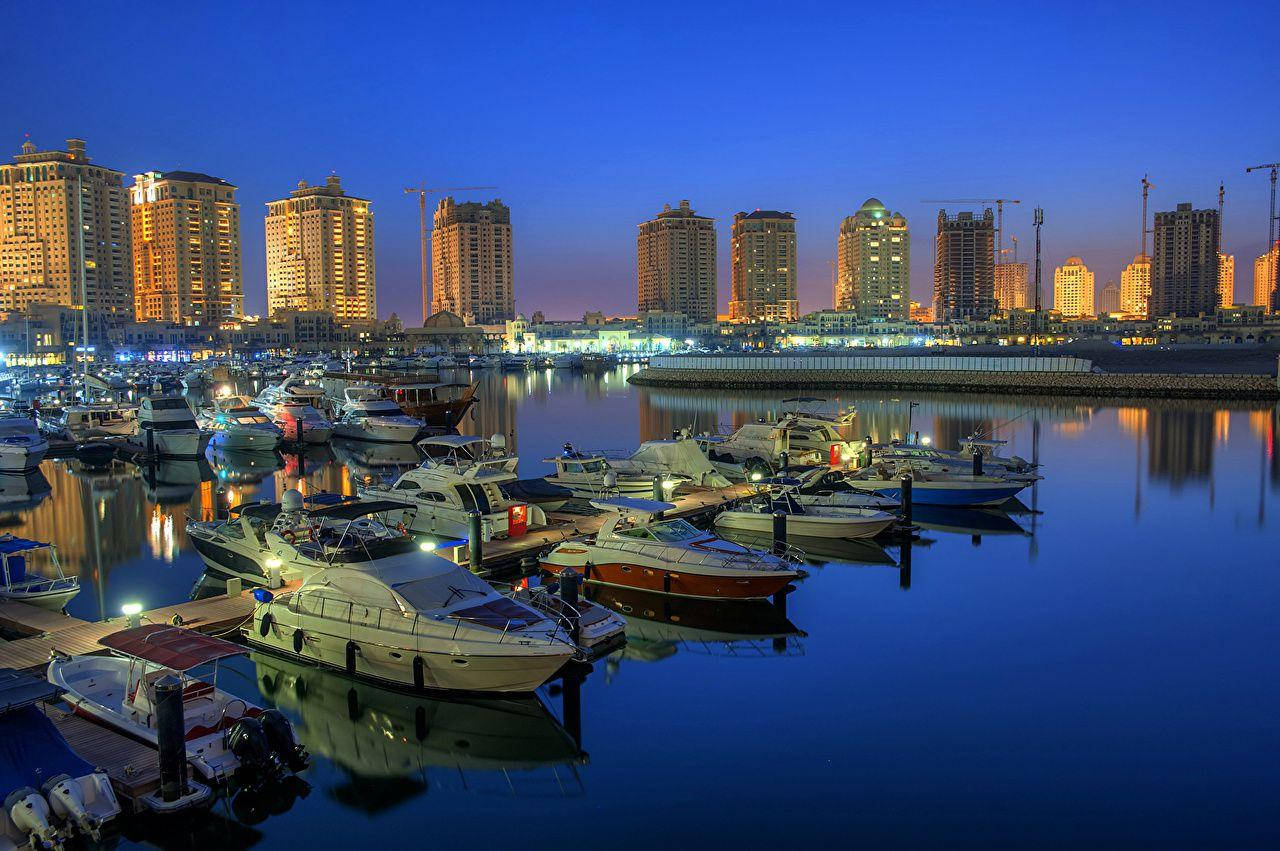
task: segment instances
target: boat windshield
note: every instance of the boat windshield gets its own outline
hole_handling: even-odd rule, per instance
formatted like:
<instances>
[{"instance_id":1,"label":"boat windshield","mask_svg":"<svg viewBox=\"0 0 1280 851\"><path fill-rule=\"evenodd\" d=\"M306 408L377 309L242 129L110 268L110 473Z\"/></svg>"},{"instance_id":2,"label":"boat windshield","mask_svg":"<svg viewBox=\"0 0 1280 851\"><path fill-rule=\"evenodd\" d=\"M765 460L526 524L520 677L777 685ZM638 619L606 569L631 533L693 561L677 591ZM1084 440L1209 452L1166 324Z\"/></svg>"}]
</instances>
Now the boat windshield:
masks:
<instances>
[{"instance_id":1,"label":"boat windshield","mask_svg":"<svg viewBox=\"0 0 1280 851\"><path fill-rule=\"evenodd\" d=\"M700 531L685 520L681 519L675 519L652 524L649 528L655 538L663 543L673 543L687 540L703 535Z\"/></svg>"},{"instance_id":2,"label":"boat windshield","mask_svg":"<svg viewBox=\"0 0 1280 851\"><path fill-rule=\"evenodd\" d=\"M243 425L265 424L271 422L269 418L264 415L240 415L235 418L235 423Z\"/></svg>"}]
</instances>

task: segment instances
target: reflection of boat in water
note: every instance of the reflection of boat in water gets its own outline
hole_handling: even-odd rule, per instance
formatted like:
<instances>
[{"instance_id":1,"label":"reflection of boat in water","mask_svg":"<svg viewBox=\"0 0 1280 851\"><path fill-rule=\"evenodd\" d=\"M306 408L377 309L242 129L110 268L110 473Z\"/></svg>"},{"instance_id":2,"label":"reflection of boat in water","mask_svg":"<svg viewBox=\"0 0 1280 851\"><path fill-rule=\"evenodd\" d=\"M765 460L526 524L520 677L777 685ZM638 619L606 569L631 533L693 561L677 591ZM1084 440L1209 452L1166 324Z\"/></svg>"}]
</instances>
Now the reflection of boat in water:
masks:
<instances>
[{"instance_id":1,"label":"reflection of boat in water","mask_svg":"<svg viewBox=\"0 0 1280 851\"><path fill-rule=\"evenodd\" d=\"M803 651L799 641L806 634L793 624L779 606L760 600L714 600L678 597L616 586L593 586L588 589L588 596L599 605L622 614L626 619L627 646L618 653L619 658L653 661L672 655L679 649L709 655L736 656L800 655Z\"/></svg>"},{"instance_id":2,"label":"reflection of boat in water","mask_svg":"<svg viewBox=\"0 0 1280 851\"><path fill-rule=\"evenodd\" d=\"M210 453L210 462L219 479L227 482L251 484L260 482L280 468L283 464L278 453L249 450L226 449L215 447Z\"/></svg>"},{"instance_id":3,"label":"reflection of boat in water","mask_svg":"<svg viewBox=\"0 0 1280 851\"><path fill-rule=\"evenodd\" d=\"M579 784L574 766L584 760L577 744L538 696L460 699L408 694L264 653L253 652L259 689L266 701L287 712L301 743L314 755L320 755L350 772L351 781L328 791L343 804L377 811L421 792L434 780L440 785L460 780L469 788L487 790L481 779L467 772L494 772L502 788L519 793L524 785L512 772L531 772L542 767L570 766L570 778L554 771L553 788ZM446 769L433 778L426 774L431 768Z\"/></svg>"},{"instance_id":4,"label":"reflection of boat in water","mask_svg":"<svg viewBox=\"0 0 1280 851\"><path fill-rule=\"evenodd\" d=\"M392 482L402 473L418 465L423 457L420 451L413 443L381 443L350 440L334 438L330 444L338 461L346 467L354 478L370 482L377 481Z\"/></svg>"},{"instance_id":5,"label":"reflection of boat in water","mask_svg":"<svg viewBox=\"0 0 1280 851\"><path fill-rule=\"evenodd\" d=\"M18 511L33 508L41 503L50 495L52 488L48 480L38 468L24 475L0 477L0 510Z\"/></svg>"},{"instance_id":6,"label":"reflection of boat in water","mask_svg":"<svg viewBox=\"0 0 1280 851\"><path fill-rule=\"evenodd\" d=\"M916 506L913 511L913 522L921 527L935 531L972 535L1009 535L1030 536L1029 532L1005 511L999 508L963 508L944 506Z\"/></svg>"},{"instance_id":7,"label":"reflection of boat in water","mask_svg":"<svg viewBox=\"0 0 1280 851\"><path fill-rule=\"evenodd\" d=\"M806 561L812 563L838 562L873 565L896 565L894 558L877 541L866 539L836 539L801 536L788 533L787 544L804 555ZM718 529L719 533L726 539L750 548L768 551L772 546L772 534L762 534L730 529Z\"/></svg>"},{"instance_id":8,"label":"reflection of boat in water","mask_svg":"<svg viewBox=\"0 0 1280 851\"><path fill-rule=\"evenodd\" d=\"M207 461L202 458L197 460L165 460L158 463L142 465L141 469L147 498L158 504L170 505L184 503L190 500L196 487L201 483L212 478L213 472Z\"/></svg>"}]
</instances>

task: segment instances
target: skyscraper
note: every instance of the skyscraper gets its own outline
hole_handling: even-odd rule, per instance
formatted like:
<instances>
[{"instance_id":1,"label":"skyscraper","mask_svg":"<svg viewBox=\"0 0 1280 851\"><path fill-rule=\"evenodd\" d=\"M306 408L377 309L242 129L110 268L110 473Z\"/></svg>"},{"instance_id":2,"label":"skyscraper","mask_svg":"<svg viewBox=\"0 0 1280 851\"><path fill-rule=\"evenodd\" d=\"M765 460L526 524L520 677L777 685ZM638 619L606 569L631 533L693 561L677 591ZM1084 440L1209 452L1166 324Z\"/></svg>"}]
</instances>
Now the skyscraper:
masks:
<instances>
[{"instance_id":1,"label":"skyscraper","mask_svg":"<svg viewBox=\"0 0 1280 851\"><path fill-rule=\"evenodd\" d=\"M440 200L434 213L432 243L433 313L446 310L480 324L493 324L515 318L513 279L513 242L509 208L497 198L486 204L474 202L456 203L453 197L446 196Z\"/></svg>"},{"instance_id":2,"label":"skyscraper","mask_svg":"<svg viewBox=\"0 0 1280 851\"><path fill-rule=\"evenodd\" d=\"M239 206L234 199L235 187L221 178L188 171L147 172L135 176L135 184L131 187L135 313L138 321L158 320L175 323L213 325L243 316Z\"/></svg>"},{"instance_id":3,"label":"skyscraper","mask_svg":"<svg viewBox=\"0 0 1280 851\"><path fill-rule=\"evenodd\" d=\"M1100 290L1095 300L1095 308L1098 317L1121 312L1121 289L1114 281L1108 281L1104 287Z\"/></svg>"},{"instance_id":4,"label":"skyscraper","mask_svg":"<svg viewBox=\"0 0 1280 851\"><path fill-rule=\"evenodd\" d=\"M1218 304L1219 217L1217 209L1193 210L1191 203L1179 203L1175 211L1156 213L1153 226L1154 242L1151 276L1150 316L1154 318L1173 315L1194 317L1199 314L1213 314Z\"/></svg>"},{"instance_id":5,"label":"skyscraper","mask_svg":"<svg viewBox=\"0 0 1280 851\"><path fill-rule=\"evenodd\" d=\"M795 219L791 213L758 209L751 213L739 212L734 217L731 244L731 287L730 318L734 320L760 319L778 321L791 321L799 316L797 284Z\"/></svg>"},{"instance_id":6,"label":"skyscraper","mask_svg":"<svg viewBox=\"0 0 1280 851\"><path fill-rule=\"evenodd\" d=\"M714 322L717 315L717 252L714 219L695 215L688 200L681 200L677 210L667 204L654 219L638 224L637 247L638 312L679 312L696 322Z\"/></svg>"},{"instance_id":7,"label":"skyscraper","mask_svg":"<svg viewBox=\"0 0 1280 851\"><path fill-rule=\"evenodd\" d=\"M85 291L89 308L107 313L113 322L132 321L134 309L128 197L119 171L90 163L83 140L68 139L66 151L39 151L34 143L26 141L12 164L0 165L0 311L21 311L34 302L72 306L83 305Z\"/></svg>"},{"instance_id":8,"label":"skyscraper","mask_svg":"<svg viewBox=\"0 0 1280 851\"><path fill-rule=\"evenodd\" d=\"M836 279L832 302L836 310L855 311L860 318L876 320L902 320L908 316L910 240L907 222L900 213L890 214L877 198L869 198L855 214L844 219L838 235Z\"/></svg>"},{"instance_id":9,"label":"skyscraper","mask_svg":"<svg viewBox=\"0 0 1280 851\"><path fill-rule=\"evenodd\" d=\"M330 175L323 186L310 186L302 180L288 198L269 202L265 220L268 311L273 315L282 310L329 311L338 319L354 321L377 319L373 214L370 201L346 195L338 176Z\"/></svg>"},{"instance_id":10,"label":"skyscraper","mask_svg":"<svg viewBox=\"0 0 1280 851\"><path fill-rule=\"evenodd\" d=\"M1032 300L1029 293L1028 265L1017 261L1016 263L997 263L994 268L994 296L999 310L1007 310L1032 307Z\"/></svg>"},{"instance_id":11,"label":"skyscraper","mask_svg":"<svg viewBox=\"0 0 1280 851\"><path fill-rule=\"evenodd\" d=\"M1234 255L1219 252L1218 257L1218 283L1217 290L1219 306L1227 307L1235 304L1235 259Z\"/></svg>"},{"instance_id":12,"label":"skyscraper","mask_svg":"<svg viewBox=\"0 0 1280 851\"><path fill-rule=\"evenodd\" d=\"M1275 306L1277 260L1280 255L1280 242L1277 242L1270 250L1256 258L1254 262L1253 305L1266 307L1267 312L1274 312Z\"/></svg>"},{"instance_id":13,"label":"skyscraper","mask_svg":"<svg viewBox=\"0 0 1280 851\"><path fill-rule=\"evenodd\" d=\"M948 217L945 210L939 210L936 256L934 275L934 321L943 322L973 318L986 319L993 313L995 308L994 283L994 214L988 207L979 218L971 212L962 212L953 217Z\"/></svg>"},{"instance_id":14,"label":"skyscraper","mask_svg":"<svg viewBox=\"0 0 1280 851\"><path fill-rule=\"evenodd\" d=\"M1094 300L1095 278L1094 273L1085 265L1080 257L1069 257L1064 265L1056 268L1054 274L1054 308L1059 311L1064 318L1075 318L1094 315Z\"/></svg>"},{"instance_id":15,"label":"skyscraper","mask_svg":"<svg viewBox=\"0 0 1280 851\"><path fill-rule=\"evenodd\" d=\"M1126 266L1121 275L1121 312L1129 315L1148 316L1151 288L1151 259L1148 255L1140 254L1135 256L1132 262Z\"/></svg>"}]
</instances>

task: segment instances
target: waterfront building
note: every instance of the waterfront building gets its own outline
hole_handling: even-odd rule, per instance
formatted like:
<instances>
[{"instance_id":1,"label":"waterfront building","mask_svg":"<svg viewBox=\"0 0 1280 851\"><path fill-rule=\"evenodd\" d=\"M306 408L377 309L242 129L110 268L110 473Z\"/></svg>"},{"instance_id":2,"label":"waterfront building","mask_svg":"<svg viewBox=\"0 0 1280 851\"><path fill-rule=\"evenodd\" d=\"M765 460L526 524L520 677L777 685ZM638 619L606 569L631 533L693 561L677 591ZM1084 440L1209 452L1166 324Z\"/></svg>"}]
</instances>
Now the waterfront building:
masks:
<instances>
[{"instance_id":1,"label":"waterfront building","mask_svg":"<svg viewBox=\"0 0 1280 851\"><path fill-rule=\"evenodd\" d=\"M695 215L688 200L682 200L675 210L668 203L654 218L638 225L637 246L637 312L682 313L694 322L715 322L717 315L717 295L716 232L713 218Z\"/></svg>"},{"instance_id":2,"label":"waterfront building","mask_svg":"<svg viewBox=\"0 0 1280 851\"><path fill-rule=\"evenodd\" d=\"M994 284L995 298L998 310L1008 310L1034 307L1029 292L1028 267L1027 263L997 263L994 269Z\"/></svg>"},{"instance_id":3,"label":"waterfront building","mask_svg":"<svg viewBox=\"0 0 1280 851\"><path fill-rule=\"evenodd\" d=\"M950 218L943 209L938 212L935 268L934 273L934 314L936 322L988 317L995 311L994 278L994 246L995 224L993 212L988 207L980 217L971 212L962 212Z\"/></svg>"},{"instance_id":4,"label":"waterfront building","mask_svg":"<svg viewBox=\"0 0 1280 851\"><path fill-rule=\"evenodd\" d=\"M1104 316L1121 312L1121 289L1114 281L1108 281L1098 294L1095 301L1096 316Z\"/></svg>"},{"instance_id":5,"label":"waterfront building","mask_svg":"<svg viewBox=\"0 0 1280 851\"><path fill-rule=\"evenodd\" d=\"M1229 307L1235 303L1235 259L1234 255L1219 252L1218 257L1218 306Z\"/></svg>"},{"instance_id":6,"label":"waterfront building","mask_svg":"<svg viewBox=\"0 0 1280 851\"><path fill-rule=\"evenodd\" d=\"M376 276L373 215L370 201L345 194L337 175L330 175L323 186L311 186L302 180L288 198L269 202L265 220L268 312L271 316L283 310L332 312L340 320L376 320Z\"/></svg>"},{"instance_id":7,"label":"waterfront building","mask_svg":"<svg viewBox=\"0 0 1280 851\"><path fill-rule=\"evenodd\" d=\"M66 150L40 151L29 139L11 164L0 165L0 312L22 311L34 303L81 306L87 301L90 310L104 313L112 323L132 321L134 312L133 282L128 195L123 185L123 173L91 162L83 140L69 138ZM77 227L84 227L77 239Z\"/></svg>"},{"instance_id":8,"label":"waterfront building","mask_svg":"<svg viewBox=\"0 0 1280 851\"><path fill-rule=\"evenodd\" d=\"M1156 212L1153 225L1154 246L1151 270L1150 316L1154 317L1211 314L1218 305L1219 214L1216 209L1193 210L1191 203L1180 203L1174 211Z\"/></svg>"},{"instance_id":9,"label":"waterfront building","mask_svg":"<svg viewBox=\"0 0 1280 851\"><path fill-rule=\"evenodd\" d=\"M730 319L736 321L759 319L773 321L791 321L799 316L796 259L796 233L794 216L789 212L758 209L750 213L740 212L734 216L731 241L731 286Z\"/></svg>"},{"instance_id":10,"label":"waterfront building","mask_svg":"<svg viewBox=\"0 0 1280 851\"><path fill-rule=\"evenodd\" d=\"M1094 315L1095 274L1083 263L1081 257L1069 257L1064 265L1056 268L1054 274L1054 308L1065 318L1075 318Z\"/></svg>"},{"instance_id":11,"label":"waterfront building","mask_svg":"<svg viewBox=\"0 0 1280 851\"><path fill-rule=\"evenodd\" d=\"M917 301L910 301L909 306L908 318L911 322L922 323L930 323L934 321L933 309L931 305L923 305Z\"/></svg>"},{"instance_id":12,"label":"waterfront building","mask_svg":"<svg viewBox=\"0 0 1280 851\"><path fill-rule=\"evenodd\" d=\"M1126 266L1121 275L1121 310L1124 314L1144 317L1148 315L1151 289L1151 259L1149 255L1140 254L1135 256L1132 262Z\"/></svg>"},{"instance_id":13,"label":"waterfront building","mask_svg":"<svg viewBox=\"0 0 1280 851\"><path fill-rule=\"evenodd\" d=\"M513 257L512 231L509 207L497 199L485 204L473 202L458 203L450 196L439 201L433 217L432 268L434 288L432 312L448 311L464 318L470 323L487 324L501 323L514 318Z\"/></svg>"},{"instance_id":14,"label":"waterfront building","mask_svg":"<svg viewBox=\"0 0 1280 851\"><path fill-rule=\"evenodd\" d=\"M236 187L220 178L189 171L152 172L136 175L134 185L130 188L135 312L137 321L160 321L192 325L215 325L243 316L243 301L239 207L234 197Z\"/></svg>"},{"instance_id":15,"label":"waterfront building","mask_svg":"<svg viewBox=\"0 0 1280 851\"><path fill-rule=\"evenodd\" d=\"M908 315L910 239L906 220L899 212L891 214L877 198L869 198L855 214L844 219L838 233L836 278L833 296L833 309L854 311L862 318L885 320L902 320Z\"/></svg>"},{"instance_id":16,"label":"waterfront building","mask_svg":"<svg viewBox=\"0 0 1280 851\"><path fill-rule=\"evenodd\" d=\"M1254 262L1253 304L1262 307L1269 312L1276 310L1277 270L1277 262L1280 257L1280 242L1277 242L1270 250L1257 257Z\"/></svg>"}]
</instances>

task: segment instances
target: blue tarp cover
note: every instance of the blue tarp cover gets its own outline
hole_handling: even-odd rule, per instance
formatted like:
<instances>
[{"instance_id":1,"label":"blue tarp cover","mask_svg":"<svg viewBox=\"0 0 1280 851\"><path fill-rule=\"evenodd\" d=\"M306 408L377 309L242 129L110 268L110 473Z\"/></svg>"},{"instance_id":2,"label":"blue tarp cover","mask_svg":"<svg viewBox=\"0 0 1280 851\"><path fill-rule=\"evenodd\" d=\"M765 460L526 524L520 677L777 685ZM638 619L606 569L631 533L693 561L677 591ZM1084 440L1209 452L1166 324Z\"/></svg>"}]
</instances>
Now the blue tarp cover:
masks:
<instances>
[{"instance_id":1,"label":"blue tarp cover","mask_svg":"<svg viewBox=\"0 0 1280 851\"><path fill-rule=\"evenodd\" d=\"M50 778L62 774L78 777L91 773L94 768L74 753L52 723L38 707L29 706L0 717L0 797L24 786L38 788Z\"/></svg>"},{"instance_id":2,"label":"blue tarp cover","mask_svg":"<svg viewBox=\"0 0 1280 851\"><path fill-rule=\"evenodd\" d=\"M11 537L4 537L0 539L0 553L7 554L22 552L34 549L45 548L49 544L26 539Z\"/></svg>"}]
</instances>

